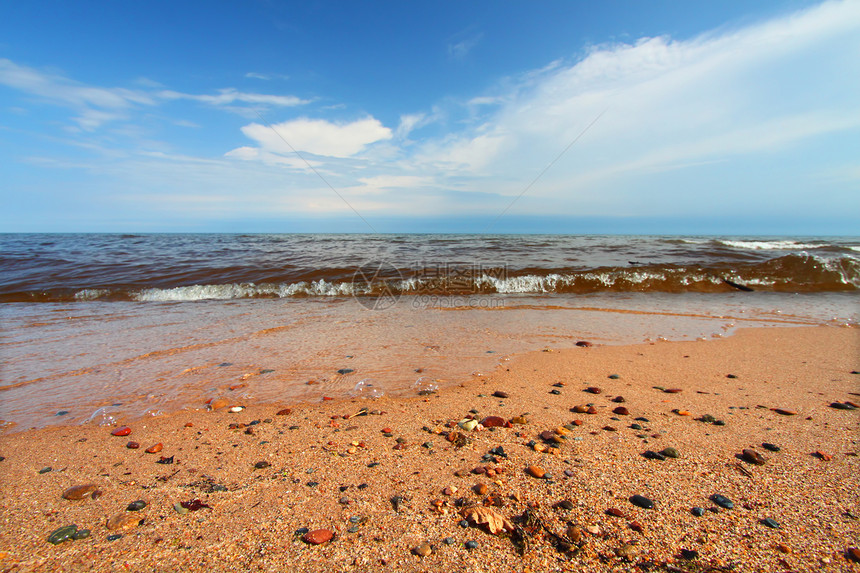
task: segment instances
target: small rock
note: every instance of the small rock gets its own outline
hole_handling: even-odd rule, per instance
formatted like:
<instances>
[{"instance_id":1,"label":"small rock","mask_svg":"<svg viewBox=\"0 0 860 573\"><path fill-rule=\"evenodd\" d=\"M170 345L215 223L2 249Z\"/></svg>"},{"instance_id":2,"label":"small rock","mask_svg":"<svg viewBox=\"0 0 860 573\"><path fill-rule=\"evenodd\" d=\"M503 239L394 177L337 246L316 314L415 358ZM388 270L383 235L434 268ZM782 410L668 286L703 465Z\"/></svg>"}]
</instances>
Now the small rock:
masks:
<instances>
[{"instance_id":1,"label":"small rock","mask_svg":"<svg viewBox=\"0 0 860 573\"><path fill-rule=\"evenodd\" d=\"M665 455L654 451L648 450L643 453L642 456L648 459L663 461L667 459Z\"/></svg>"},{"instance_id":2,"label":"small rock","mask_svg":"<svg viewBox=\"0 0 860 573\"><path fill-rule=\"evenodd\" d=\"M234 406L229 409L229 412L234 413L238 413L243 411L244 409L244 407L240 406Z\"/></svg>"},{"instance_id":3,"label":"small rock","mask_svg":"<svg viewBox=\"0 0 860 573\"><path fill-rule=\"evenodd\" d=\"M91 531L88 529L82 529L77 531L72 535L73 540L79 540L87 538L91 535Z\"/></svg>"},{"instance_id":4,"label":"small rock","mask_svg":"<svg viewBox=\"0 0 860 573\"><path fill-rule=\"evenodd\" d=\"M780 408L771 408L772 411L781 415L790 416L796 415L797 413L796 411Z\"/></svg>"},{"instance_id":5,"label":"small rock","mask_svg":"<svg viewBox=\"0 0 860 573\"><path fill-rule=\"evenodd\" d=\"M589 406L586 412L588 414L597 414L597 409L593 406Z\"/></svg>"},{"instance_id":6,"label":"small rock","mask_svg":"<svg viewBox=\"0 0 860 573\"><path fill-rule=\"evenodd\" d=\"M846 557L850 560L860 563L860 549L854 547L850 547L846 549Z\"/></svg>"},{"instance_id":7,"label":"small rock","mask_svg":"<svg viewBox=\"0 0 860 573\"><path fill-rule=\"evenodd\" d=\"M218 398L209 403L209 407L210 411L214 411L223 408L228 407L229 403L226 399Z\"/></svg>"},{"instance_id":8,"label":"small rock","mask_svg":"<svg viewBox=\"0 0 860 573\"><path fill-rule=\"evenodd\" d=\"M607 377L610 379L619 379L620 377L620 376L616 374L612 374Z\"/></svg>"},{"instance_id":9,"label":"small rock","mask_svg":"<svg viewBox=\"0 0 860 573\"><path fill-rule=\"evenodd\" d=\"M832 455L831 455L819 450L819 451L814 452L814 456L824 461L831 461L832 459Z\"/></svg>"},{"instance_id":10,"label":"small rock","mask_svg":"<svg viewBox=\"0 0 860 573\"><path fill-rule=\"evenodd\" d=\"M558 509L571 510L574 508L574 504L569 500L562 500L553 505Z\"/></svg>"},{"instance_id":11,"label":"small rock","mask_svg":"<svg viewBox=\"0 0 860 573\"><path fill-rule=\"evenodd\" d=\"M52 467L51 466L47 466L47 467L42 468L39 470L38 471L39 474L44 474L48 473L52 471Z\"/></svg>"},{"instance_id":12,"label":"small rock","mask_svg":"<svg viewBox=\"0 0 860 573\"><path fill-rule=\"evenodd\" d=\"M468 540L470 541L466 541L465 546L466 549L475 549L478 547L478 543L472 540Z\"/></svg>"},{"instance_id":13,"label":"small rock","mask_svg":"<svg viewBox=\"0 0 860 573\"><path fill-rule=\"evenodd\" d=\"M703 508L699 507L692 507L691 512L694 516L698 517L702 517L704 515L705 511Z\"/></svg>"},{"instance_id":14,"label":"small rock","mask_svg":"<svg viewBox=\"0 0 860 573\"><path fill-rule=\"evenodd\" d=\"M843 410L853 410L857 409L853 404L836 402L834 402L830 404L831 408Z\"/></svg>"},{"instance_id":15,"label":"small rock","mask_svg":"<svg viewBox=\"0 0 860 573\"><path fill-rule=\"evenodd\" d=\"M731 500L726 497L719 494L713 494L710 498L714 503L726 509L733 509L734 504Z\"/></svg>"},{"instance_id":16,"label":"small rock","mask_svg":"<svg viewBox=\"0 0 860 573\"><path fill-rule=\"evenodd\" d=\"M601 389L597 387L589 387L585 389L585 393L586 392L594 394L599 394L601 393Z\"/></svg>"},{"instance_id":17,"label":"small rock","mask_svg":"<svg viewBox=\"0 0 860 573\"><path fill-rule=\"evenodd\" d=\"M618 415L629 415L629 411L626 407L620 406L613 409L614 413Z\"/></svg>"},{"instance_id":18,"label":"small rock","mask_svg":"<svg viewBox=\"0 0 860 573\"><path fill-rule=\"evenodd\" d=\"M424 557L432 553L432 549L429 543L425 542L411 549L412 553L418 556Z\"/></svg>"},{"instance_id":19,"label":"small rock","mask_svg":"<svg viewBox=\"0 0 860 573\"><path fill-rule=\"evenodd\" d=\"M558 389L554 389L549 392L549 393L555 395L560 395L561 393Z\"/></svg>"},{"instance_id":20,"label":"small rock","mask_svg":"<svg viewBox=\"0 0 860 573\"><path fill-rule=\"evenodd\" d=\"M594 346L591 342L586 341L578 341L574 344L578 347L582 347L587 348Z\"/></svg>"},{"instance_id":21,"label":"small rock","mask_svg":"<svg viewBox=\"0 0 860 573\"><path fill-rule=\"evenodd\" d=\"M133 441L129 441L126 445L126 448L131 449L138 449L141 445L137 442Z\"/></svg>"},{"instance_id":22,"label":"small rock","mask_svg":"<svg viewBox=\"0 0 860 573\"><path fill-rule=\"evenodd\" d=\"M137 514L124 512L115 515L107 520L106 524L107 530L119 530L123 531L132 529L138 526L144 519Z\"/></svg>"},{"instance_id":23,"label":"small rock","mask_svg":"<svg viewBox=\"0 0 860 573\"><path fill-rule=\"evenodd\" d=\"M478 495L482 495L481 496L486 494L488 490L488 486L486 484L482 483L478 483L473 487L473 491Z\"/></svg>"},{"instance_id":24,"label":"small rock","mask_svg":"<svg viewBox=\"0 0 860 573\"><path fill-rule=\"evenodd\" d=\"M487 428L492 427L503 427L505 424L505 420L498 416L487 416L480 422L483 426Z\"/></svg>"},{"instance_id":25,"label":"small rock","mask_svg":"<svg viewBox=\"0 0 860 573\"><path fill-rule=\"evenodd\" d=\"M509 397L509 394L506 392L497 390L493 392L492 396L495 397L502 398L504 399Z\"/></svg>"},{"instance_id":26,"label":"small rock","mask_svg":"<svg viewBox=\"0 0 860 573\"><path fill-rule=\"evenodd\" d=\"M452 537L447 537L442 540L446 545L452 545L456 542L454 538Z\"/></svg>"},{"instance_id":27,"label":"small rock","mask_svg":"<svg viewBox=\"0 0 860 573\"><path fill-rule=\"evenodd\" d=\"M291 414L292 410L291 408L286 408L279 410L276 414L276 415L281 416L283 416Z\"/></svg>"},{"instance_id":28,"label":"small rock","mask_svg":"<svg viewBox=\"0 0 860 573\"><path fill-rule=\"evenodd\" d=\"M671 458L676 459L680 457L678 452L676 448L672 447L668 447L663 449L660 453L667 458Z\"/></svg>"},{"instance_id":29,"label":"small rock","mask_svg":"<svg viewBox=\"0 0 860 573\"><path fill-rule=\"evenodd\" d=\"M319 545L330 541L333 537L333 532L327 529L319 529L317 530L309 531L302 536L302 540L307 543L315 545Z\"/></svg>"},{"instance_id":30,"label":"small rock","mask_svg":"<svg viewBox=\"0 0 860 573\"><path fill-rule=\"evenodd\" d=\"M637 548L634 546L629 544L625 544L615 550L616 554L620 557L626 559L630 559L636 556L638 552Z\"/></svg>"},{"instance_id":31,"label":"small rock","mask_svg":"<svg viewBox=\"0 0 860 573\"><path fill-rule=\"evenodd\" d=\"M511 424L524 425L528 424L528 421L526 417L522 416L516 416L510 419Z\"/></svg>"},{"instance_id":32,"label":"small rock","mask_svg":"<svg viewBox=\"0 0 860 573\"><path fill-rule=\"evenodd\" d=\"M683 548L680 552L680 557L686 560L691 560L699 558L699 553L694 550Z\"/></svg>"},{"instance_id":33,"label":"small rock","mask_svg":"<svg viewBox=\"0 0 860 573\"><path fill-rule=\"evenodd\" d=\"M77 530L77 525L71 524L59 528L55 530L48 536L47 541L55 545L74 539L73 537Z\"/></svg>"},{"instance_id":34,"label":"small rock","mask_svg":"<svg viewBox=\"0 0 860 573\"><path fill-rule=\"evenodd\" d=\"M580 528L572 525L567 527L566 533L568 538L575 544L579 544L582 539L582 532Z\"/></svg>"},{"instance_id":35,"label":"small rock","mask_svg":"<svg viewBox=\"0 0 860 573\"><path fill-rule=\"evenodd\" d=\"M629 500L633 504L645 509L654 509L654 502L648 498L638 494L632 496Z\"/></svg>"},{"instance_id":36,"label":"small rock","mask_svg":"<svg viewBox=\"0 0 860 573\"><path fill-rule=\"evenodd\" d=\"M354 369L347 368L343 368L338 370L337 369L337 374L344 375L354 372Z\"/></svg>"},{"instance_id":37,"label":"small rock","mask_svg":"<svg viewBox=\"0 0 860 573\"><path fill-rule=\"evenodd\" d=\"M755 465L763 465L766 463L766 459L760 454L754 450L750 449L744 449L742 452L742 456L743 460Z\"/></svg>"},{"instance_id":38,"label":"small rock","mask_svg":"<svg viewBox=\"0 0 860 573\"><path fill-rule=\"evenodd\" d=\"M787 554L791 553L791 549L787 545L783 543L779 543L776 548L782 553Z\"/></svg>"},{"instance_id":39,"label":"small rock","mask_svg":"<svg viewBox=\"0 0 860 573\"><path fill-rule=\"evenodd\" d=\"M115 429L110 433L114 436L128 436L131 432L131 428L127 426L122 426L122 427Z\"/></svg>"},{"instance_id":40,"label":"small rock","mask_svg":"<svg viewBox=\"0 0 860 573\"><path fill-rule=\"evenodd\" d=\"M572 408L572 411L576 413L585 413L588 411L589 407L586 405L577 405Z\"/></svg>"},{"instance_id":41,"label":"small rock","mask_svg":"<svg viewBox=\"0 0 860 573\"><path fill-rule=\"evenodd\" d=\"M526 472L533 477L540 479L544 477L546 473L542 467L533 465L526 468Z\"/></svg>"},{"instance_id":42,"label":"small rock","mask_svg":"<svg viewBox=\"0 0 860 573\"><path fill-rule=\"evenodd\" d=\"M626 516L623 511L620 510L616 508L610 508L605 511L608 515L621 518L625 518Z\"/></svg>"},{"instance_id":43,"label":"small rock","mask_svg":"<svg viewBox=\"0 0 860 573\"><path fill-rule=\"evenodd\" d=\"M617 396L612 399L612 402L617 403L622 403L626 402L625 398L622 396Z\"/></svg>"},{"instance_id":44,"label":"small rock","mask_svg":"<svg viewBox=\"0 0 860 573\"><path fill-rule=\"evenodd\" d=\"M775 445L771 443L762 443L762 447L767 450L773 452L778 452L782 449L780 447Z\"/></svg>"},{"instance_id":45,"label":"small rock","mask_svg":"<svg viewBox=\"0 0 860 573\"><path fill-rule=\"evenodd\" d=\"M602 429L606 431L612 432L616 432L618 430L614 427L609 425L607 425L602 428Z\"/></svg>"},{"instance_id":46,"label":"small rock","mask_svg":"<svg viewBox=\"0 0 860 573\"><path fill-rule=\"evenodd\" d=\"M267 461L263 460L264 461L259 461L254 464L255 469L264 469L270 467L271 464Z\"/></svg>"},{"instance_id":47,"label":"small rock","mask_svg":"<svg viewBox=\"0 0 860 573\"><path fill-rule=\"evenodd\" d=\"M127 506L126 511L139 511L143 509L147 506L146 502L142 500L137 500L132 502Z\"/></svg>"},{"instance_id":48,"label":"small rock","mask_svg":"<svg viewBox=\"0 0 860 573\"><path fill-rule=\"evenodd\" d=\"M162 451L163 447L163 443L158 443L151 446L145 450L146 453L153 454L157 453Z\"/></svg>"},{"instance_id":49,"label":"small rock","mask_svg":"<svg viewBox=\"0 0 860 573\"><path fill-rule=\"evenodd\" d=\"M79 500L91 495L92 493L97 491L98 487L96 484L89 483L91 484L83 484L70 487L63 492L62 497L68 500Z\"/></svg>"},{"instance_id":50,"label":"small rock","mask_svg":"<svg viewBox=\"0 0 860 573\"><path fill-rule=\"evenodd\" d=\"M640 523L638 521L634 521L628 525L633 530L640 533L644 533L644 526Z\"/></svg>"},{"instance_id":51,"label":"small rock","mask_svg":"<svg viewBox=\"0 0 860 573\"><path fill-rule=\"evenodd\" d=\"M778 529L781 527L780 526L776 521L771 518L765 518L761 520L761 523L766 526L774 529Z\"/></svg>"},{"instance_id":52,"label":"small rock","mask_svg":"<svg viewBox=\"0 0 860 573\"><path fill-rule=\"evenodd\" d=\"M178 502L173 504L173 507L176 512L180 514L184 514L188 513L189 510L181 505L182 504Z\"/></svg>"}]
</instances>

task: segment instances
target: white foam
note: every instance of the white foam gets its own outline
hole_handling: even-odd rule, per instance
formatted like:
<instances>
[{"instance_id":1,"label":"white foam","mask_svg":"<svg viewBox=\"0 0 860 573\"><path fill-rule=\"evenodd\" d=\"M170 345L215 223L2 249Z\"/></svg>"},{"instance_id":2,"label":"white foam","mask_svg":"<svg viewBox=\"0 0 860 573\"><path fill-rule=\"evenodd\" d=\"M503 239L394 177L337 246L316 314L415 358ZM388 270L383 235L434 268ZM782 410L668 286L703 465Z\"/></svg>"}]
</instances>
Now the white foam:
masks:
<instances>
[{"instance_id":1,"label":"white foam","mask_svg":"<svg viewBox=\"0 0 860 573\"><path fill-rule=\"evenodd\" d=\"M800 250L820 248L825 245L808 244L795 241L747 241L739 240L735 241L729 240L718 240L717 242L723 245L735 248L757 250Z\"/></svg>"}]
</instances>

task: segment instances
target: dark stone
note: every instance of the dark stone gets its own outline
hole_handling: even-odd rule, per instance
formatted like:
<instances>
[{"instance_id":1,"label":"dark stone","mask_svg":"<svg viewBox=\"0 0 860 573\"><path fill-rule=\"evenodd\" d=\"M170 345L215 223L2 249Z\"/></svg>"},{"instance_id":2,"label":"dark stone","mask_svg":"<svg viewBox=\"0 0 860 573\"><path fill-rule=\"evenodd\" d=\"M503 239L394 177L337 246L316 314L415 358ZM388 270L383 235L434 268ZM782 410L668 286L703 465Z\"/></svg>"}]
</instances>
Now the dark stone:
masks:
<instances>
[{"instance_id":1,"label":"dark stone","mask_svg":"<svg viewBox=\"0 0 860 573\"><path fill-rule=\"evenodd\" d=\"M82 529L77 531L72 535L73 540L79 540L87 538L90 536L91 532L89 529Z\"/></svg>"},{"instance_id":2,"label":"dark stone","mask_svg":"<svg viewBox=\"0 0 860 573\"><path fill-rule=\"evenodd\" d=\"M616 374L612 374L607 377L610 379L619 379L620 377L620 376Z\"/></svg>"},{"instance_id":3,"label":"dark stone","mask_svg":"<svg viewBox=\"0 0 860 573\"><path fill-rule=\"evenodd\" d=\"M563 500L558 502L553 506L558 509L571 510L574 508L574 505L571 501L567 500Z\"/></svg>"},{"instance_id":4,"label":"dark stone","mask_svg":"<svg viewBox=\"0 0 860 573\"><path fill-rule=\"evenodd\" d=\"M750 449L744 449L742 452L742 459L747 462L756 465L764 465L766 462L765 458L760 454L754 450Z\"/></svg>"},{"instance_id":5,"label":"dark stone","mask_svg":"<svg viewBox=\"0 0 860 573\"><path fill-rule=\"evenodd\" d=\"M506 392L502 391L495 391L491 396L505 399L503 398L508 398L509 396L510 395Z\"/></svg>"},{"instance_id":6,"label":"dark stone","mask_svg":"<svg viewBox=\"0 0 860 573\"><path fill-rule=\"evenodd\" d=\"M702 517L704 515L705 511L703 508L699 507L692 507L691 512L694 516L698 517Z\"/></svg>"},{"instance_id":7,"label":"dark stone","mask_svg":"<svg viewBox=\"0 0 860 573\"><path fill-rule=\"evenodd\" d=\"M561 393L559 390L555 389L554 389L549 392L549 393L555 395L560 395Z\"/></svg>"},{"instance_id":8,"label":"dark stone","mask_svg":"<svg viewBox=\"0 0 860 573\"><path fill-rule=\"evenodd\" d=\"M354 372L354 369L347 368L343 368L343 369L336 370L338 374L343 375L348 374Z\"/></svg>"},{"instance_id":9,"label":"dark stone","mask_svg":"<svg viewBox=\"0 0 860 573\"><path fill-rule=\"evenodd\" d=\"M767 450L773 452L777 452L782 451L780 447L771 443L762 443L762 447Z\"/></svg>"},{"instance_id":10,"label":"dark stone","mask_svg":"<svg viewBox=\"0 0 860 573\"><path fill-rule=\"evenodd\" d=\"M629 498L629 501L633 504L645 509L654 509L654 502L648 498L638 494L636 494Z\"/></svg>"},{"instance_id":11,"label":"dark stone","mask_svg":"<svg viewBox=\"0 0 860 573\"><path fill-rule=\"evenodd\" d=\"M126 511L139 511L143 509L147 506L146 502L142 500L137 500L132 502L127 506Z\"/></svg>"},{"instance_id":12,"label":"dark stone","mask_svg":"<svg viewBox=\"0 0 860 573\"><path fill-rule=\"evenodd\" d=\"M263 460L264 461L259 461L254 464L255 469L264 469L270 467L271 464L267 461Z\"/></svg>"},{"instance_id":13,"label":"dark stone","mask_svg":"<svg viewBox=\"0 0 860 573\"><path fill-rule=\"evenodd\" d=\"M830 404L830 407L837 409L844 410L853 410L858 409L853 405L846 403L834 402Z\"/></svg>"},{"instance_id":14,"label":"dark stone","mask_svg":"<svg viewBox=\"0 0 860 573\"><path fill-rule=\"evenodd\" d=\"M774 529L778 529L781 527L780 526L776 521L771 518L765 518L760 521L763 525Z\"/></svg>"},{"instance_id":15,"label":"dark stone","mask_svg":"<svg viewBox=\"0 0 860 573\"><path fill-rule=\"evenodd\" d=\"M43 468L38 471L39 474L43 474L48 473L52 471L52 467L48 466Z\"/></svg>"},{"instance_id":16,"label":"dark stone","mask_svg":"<svg viewBox=\"0 0 860 573\"><path fill-rule=\"evenodd\" d=\"M443 539L443 543L444 543L447 545L452 545L455 543L455 539L452 537L447 537Z\"/></svg>"},{"instance_id":17,"label":"dark stone","mask_svg":"<svg viewBox=\"0 0 860 573\"><path fill-rule=\"evenodd\" d=\"M697 551L688 549L681 549L680 553L680 557L686 560L691 560L695 559L699 557L699 553Z\"/></svg>"},{"instance_id":18,"label":"dark stone","mask_svg":"<svg viewBox=\"0 0 860 573\"><path fill-rule=\"evenodd\" d=\"M58 528L51 533L47 539L48 542L56 545L73 539L73 537L77 530L77 526L73 524Z\"/></svg>"},{"instance_id":19,"label":"dark stone","mask_svg":"<svg viewBox=\"0 0 860 573\"><path fill-rule=\"evenodd\" d=\"M719 494L715 494L710 497L711 501L723 508L728 509L733 509L734 504L731 500L726 497Z\"/></svg>"},{"instance_id":20,"label":"dark stone","mask_svg":"<svg viewBox=\"0 0 860 573\"><path fill-rule=\"evenodd\" d=\"M679 452L673 447L668 447L663 449L660 453L667 458L671 458L676 459L680 457Z\"/></svg>"},{"instance_id":21,"label":"dark stone","mask_svg":"<svg viewBox=\"0 0 860 573\"><path fill-rule=\"evenodd\" d=\"M468 540L465 544L466 549L475 549L478 547L478 543L472 540Z\"/></svg>"},{"instance_id":22,"label":"dark stone","mask_svg":"<svg viewBox=\"0 0 860 573\"><path fill-rule=\"evenodd\" d=\"M119 539L122 538L122 534L112 534L107 536L107 541L114 541Z\"/></svg>"},{"instance_id":23,"label":"dark stone","mask_svg":"<svg viewBox=\"0 0 860 573\"><path fill-rule=\"evenodd\" d=\"M308 527L302 527L297 529L294 533L295 536L300 536L304 535L310 531Z\"/></svg>"},{"instance_id":24,"label":"dark stone","mask_svg":"<svg viewBox=\"0 0 860 573\"><path fill-rule=\"evenodd\" d=\"M643 453L642 456L648 459L658 460L662 461L666 460L666 456L660 453L654 451L648 450Z\"/></svg>"}]
</instances>

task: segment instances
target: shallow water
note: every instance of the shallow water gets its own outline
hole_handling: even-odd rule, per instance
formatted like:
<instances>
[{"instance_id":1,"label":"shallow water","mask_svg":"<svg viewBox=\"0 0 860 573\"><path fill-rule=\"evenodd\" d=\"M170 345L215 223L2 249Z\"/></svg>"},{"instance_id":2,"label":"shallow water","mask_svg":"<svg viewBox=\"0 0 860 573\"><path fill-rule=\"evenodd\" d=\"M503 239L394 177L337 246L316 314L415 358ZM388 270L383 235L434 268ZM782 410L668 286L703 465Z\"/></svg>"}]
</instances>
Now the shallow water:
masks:
<instances>
[{"instance_id":1,"label":"shallow water","mask_svg":"<svg viewBox=\"0 0 860 573\"><path fill-rule=\"evenodd\" d=\"M464 381L476 373L487 372L517 353L548 347L567 347L582 339L601 344L623 344L665 340L712 339L744 326L857 325L858 319L857 293L822 293L790 294L774 292L686 293L601 293L588 295L521 295L475 294L466 296L396 295L389 298L318 297L167 302L98 301L0 304L2 368L0 417L6 427L21 429L60 423L103 423L203 406L208 399L227 395L232 403L314 401L323 397L397 395Z\"/></svg>"}]
</instances>

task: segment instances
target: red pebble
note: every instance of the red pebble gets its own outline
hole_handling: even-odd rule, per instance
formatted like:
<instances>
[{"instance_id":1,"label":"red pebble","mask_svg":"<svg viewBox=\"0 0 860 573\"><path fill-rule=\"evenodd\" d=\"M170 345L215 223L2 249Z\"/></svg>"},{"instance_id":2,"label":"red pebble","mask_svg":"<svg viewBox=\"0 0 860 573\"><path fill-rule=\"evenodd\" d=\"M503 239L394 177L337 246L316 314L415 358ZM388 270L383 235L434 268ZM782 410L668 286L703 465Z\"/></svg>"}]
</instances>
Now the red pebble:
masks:
<instances>
[{"instance_id":1,"label":"red pebble","mask_svg":"<svg viewBox=\"0 0 860 573\"><path fill-rule=\"evenodd\" d=\"M158 443L151 446L145 450L147 454L148 453L152 454L160 452L163 448L163 444L162 443Z\"/></svg>"},{"instance_id":2,"label":"red pebble","mask_svg":"<svg viewBox=\"0 0 860 573\"><path fill-rule=\"evenodd\" d=\"M284 415L288 415L293 411L289 408L286 408L277 412L276 415L282 416Z\"/></svg>"},{"instance_id":3,"label":"red pebble","mask_svg":"<svg viewBox=\"0 0 860 573\"><path fill-rule=\"evenodd\" d=\"M324 401L331 401L335 398L331 397L325 396L321 399Z\"/></svg>"},{"instance_id":4,"label":"red pebble","mask_svg":"<svg viewBox=\"0 0 860 573\"><path fill-rule=\"evenodd\" d=\"M617 407L612 411L616 414L621 415L628 415L629 413L628 409L626 407L621 406Z\"/></svg>"},{"instance_id":5,"label":"red pebble","mask_svg":"<svg viewBox=\"0 0 860 573\"><path fill-rule=\"evenodd\" d=\"M386 427L382 429L381 432L385 434L390 433L394 432L393 431L390 427Z\"/></svg>"},{"instance_id":6,"label":"red pebble","mask_svg":"<svg viewBox=\"0 0 860 573\"><path fill-rule=\"evenodd\" d=\"M123 426L111 432L112 436L128 436L131 432L131 428L127 426Z\"/></svg>"},{"instance_id":7,"label":"red pebble","mask_svg":"<svg viewBox=\"0 0 860 573\"><path fill-rule=\"evenodd\" d=\"M488 416L481 421L481 425L485 427L503 427L505 424L505 420L498 416Z\"/></svg>"},{"instance_id":8,"label":"red pebble","mask_svg":"<svg viewBox=\"0 0 860 573\"><path fill-rule=\"evenodd\" d=\"M129 441L126 446L129 449L138 449L140 446L140 444L134 441Z\"/></svg>"},{"instance_id":9,"label":"red pebble","mask_svg":"<svg viewBox=\"0 0 860 573\"><path fill-rule=\"evenodd\" d=\"M333 538L333 532L325 529L320 529L306 533L301 539L307 543L317 545L325 543L329 541Z\"/></svg>"}]
</instances>

